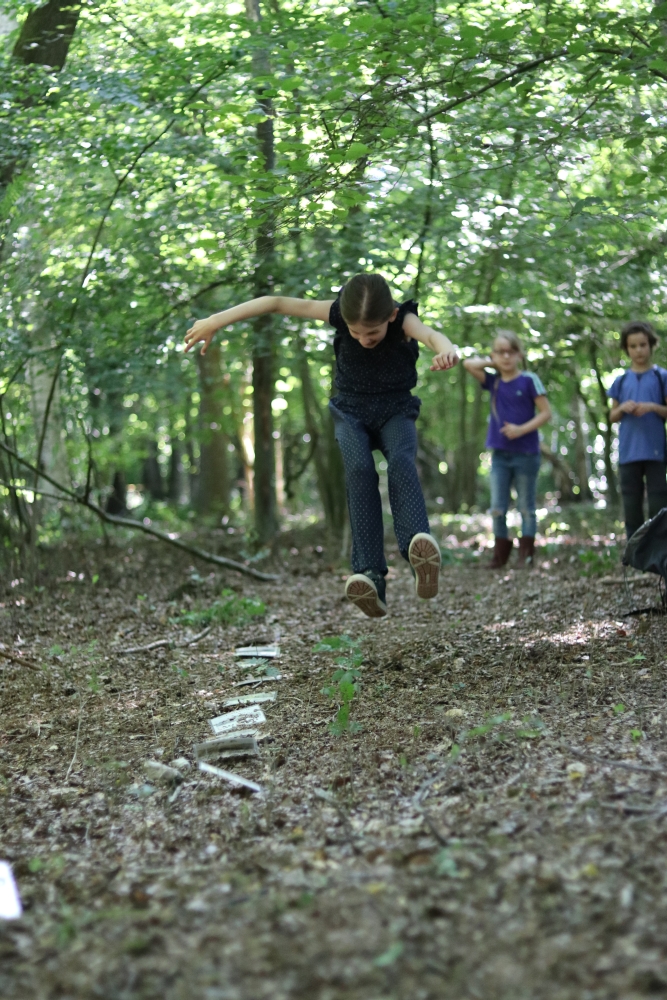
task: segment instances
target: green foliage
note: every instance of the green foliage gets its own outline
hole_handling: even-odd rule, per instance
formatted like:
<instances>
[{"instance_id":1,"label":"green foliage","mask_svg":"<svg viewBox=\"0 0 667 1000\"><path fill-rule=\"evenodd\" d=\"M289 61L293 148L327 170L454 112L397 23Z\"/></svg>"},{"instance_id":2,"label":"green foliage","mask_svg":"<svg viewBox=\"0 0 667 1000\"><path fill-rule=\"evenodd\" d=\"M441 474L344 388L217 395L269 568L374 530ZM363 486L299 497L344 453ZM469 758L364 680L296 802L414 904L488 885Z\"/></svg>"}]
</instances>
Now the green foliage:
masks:
<instances>
[{"instance_id":1,"label":"green foliage","mask_svg":"<svg viewBox=\"0 0 667 1000\"><path fill-rule=\"evenodd\" d=\"M351 706L358 693L359 669L364 659L359 640L352 639L347 635L324 639L314 647L314 652L347 650L347 655L336 658L335 662L338 666L331 679L331 683L322 689L322 693L339 705L336 716L329 726L331 732L338 735L348 732L352 733L361 731L360 723L350 719Z\"/></svg>"},{"instance_id":2,"label":"green foliage","mask_svg":"<svg viewBox=\"0 0 667 1000\"><path fill-rule=\"evenodd\" d=\"M582 567L582 575L586 577L598 576L609 573L618 568L620 561L620 553L619 549L615 544L602 549L592 548L584 550L580 550L577 554L579 562Z\"/></svg>"},{"instance_id":3,"label":"green foliage","mask_svg":"<svg viewBox=\"0 0 667 1000\"><path fill-rule=\"evenodd\" d=\"M246 624L254 618L265 614L267 608L261 600L253 598L240 598L233 591L226 589L222 591L220 599L216 600L208 607L202 610L186 611L170 619L173 623L183 625L198 627L204 627L210 624L237 625Z\"/></svg>"},{"instance_id":4,"label":"green foliage","mask_svg":"<svg viewBox=\"0 0 667 1000\"><path fill-rule=\"evenodd\" d=\"M257 273L257 230L270 217L277 244L270 269L277 293L329 298L349 273L375 269L388 276L398 297L417 296L424 320L447 331L465 354L487 349L495 327L512 326L525 338L528 364L542 375L555 414L544 439L563 463L575 498L605 498L613 438L607 436L604 388L621 366L617 332L628 316L644 316L664 327L667 267L662 236L667 214L663 13L648 0L629 0L622 8L601 0L577 3L507 5L496 0L455 5L404 0L400 5L263 4L261 30L234 4L196 5L158 0L110 0L102 17L84 6L63 73L17 64L8 37L0 48L3 159L12 181L0 193L2 260L0 387L3 431L26 457L36 458L40 393L58 371L53 440L64 442L58 463L82 492L90 467L93 498L105 504L115 471L125 473L133 517L163 520L177 531L201 501L201 459L212 440L227 457L232 484L250 459L247 437L252 400L249 365L255 328L240 322L221 335L215 418L205 411L203 370L180 347L188 321L252 296ZM424 482L429 500L450 512L484 505L487 472L477 477L485 411L478 412L475 387L458 372L430 373L427 351L419 361ZM321 448L331 381L332 351L321 328L282 317L272 321L277 340L274 414L283 450L289 513L318 510L312 468L313 440L304 409L303 372L310 372ZM0 480L21 488L21 501L50 537L77 523L63 504L36 506L30 477L1 465ZM207 509L208 526L246 527L248 492L234 485L219 509ZM266 117L257 100L258 86L272 105L276 168L268 172L258 149L256 125ZM8 487L0 485L0 527L21 524ZM546 464L540 481L543 492L563 490ZM147 470L154 458L162 485L152 495ZM3 6L23 18L30 6L12 0ZM584 574L608 571L582 560ZM260 82L256 75L258 53L267 66Z\"/></svg>"}]
</instances>

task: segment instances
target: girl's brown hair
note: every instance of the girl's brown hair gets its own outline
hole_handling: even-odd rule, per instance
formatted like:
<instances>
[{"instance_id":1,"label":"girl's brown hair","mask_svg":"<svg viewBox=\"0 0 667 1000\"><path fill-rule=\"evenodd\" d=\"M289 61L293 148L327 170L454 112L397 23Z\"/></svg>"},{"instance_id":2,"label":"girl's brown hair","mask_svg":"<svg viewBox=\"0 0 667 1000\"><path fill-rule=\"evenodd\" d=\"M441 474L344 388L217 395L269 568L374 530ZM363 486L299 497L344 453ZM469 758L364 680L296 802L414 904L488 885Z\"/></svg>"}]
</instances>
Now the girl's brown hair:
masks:
<instances>
[{"instance_id":1,"label":"girl's brown hair","mask_svg":"<svg viewBox=\"0 0 667 1000\"><path fill-rule=\"evenodd\" d=\"M637 333L642 333L646 336L652 351L658 345L659 339L650 323L643 321L632 321L622 328L621 335L621 349L627 353L627 342L630 335Z\"/></svg>"},{"instance_id":2,"label":"girl's brown hair","mask_svg":"<svg viewBox=\"0 0 667 1000\"><path fill-rule=\"evenodd\" d=\"M383 323L389 319L396 306L386 281L380 274L356 274L345 283L340 294L340 308L341 314L346 323L363 323L369 325L373 323Z\"/></svg>"}]
</instances>

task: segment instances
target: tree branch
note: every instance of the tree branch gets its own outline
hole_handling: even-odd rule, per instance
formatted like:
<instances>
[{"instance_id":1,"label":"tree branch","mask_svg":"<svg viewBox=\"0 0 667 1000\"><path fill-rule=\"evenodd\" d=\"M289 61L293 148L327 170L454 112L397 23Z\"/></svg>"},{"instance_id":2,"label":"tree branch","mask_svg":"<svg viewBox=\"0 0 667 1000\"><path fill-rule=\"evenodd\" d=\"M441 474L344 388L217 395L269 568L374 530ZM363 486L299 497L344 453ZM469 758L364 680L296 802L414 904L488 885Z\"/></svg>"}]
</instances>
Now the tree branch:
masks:
<instances>
[{"instance_id":1,"label":"tree branch","mask_svg":"<svg viewBox=\"0 0 667 1000\"><path fill-rule=\"evenodd\" d=\"M103 522L143 532L210 563L235 570L263 581L273 582L279 579L277 575L264 573L247 565L225 557L214 554L190 545L168 534L142 522L109 514L91 500L81 496L64 486L45 472L41 472L31 463L21 457L17 452L0 441L0 448L23 466L36 473L74 502L90 510L98 516Z\"/></svg>"}]
</instances>

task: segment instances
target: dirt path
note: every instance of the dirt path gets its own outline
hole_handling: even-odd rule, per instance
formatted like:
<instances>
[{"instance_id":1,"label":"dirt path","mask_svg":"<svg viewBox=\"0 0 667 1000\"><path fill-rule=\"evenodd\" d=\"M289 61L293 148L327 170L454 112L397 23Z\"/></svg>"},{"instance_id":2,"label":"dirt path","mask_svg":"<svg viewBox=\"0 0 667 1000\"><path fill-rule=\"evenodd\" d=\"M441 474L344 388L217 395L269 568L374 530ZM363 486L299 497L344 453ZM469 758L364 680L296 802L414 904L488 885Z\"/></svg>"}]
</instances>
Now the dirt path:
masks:
<instances>
[{"instance_id":1,"label":"dirt path","mask_svg":"<svg viewBox=\"0 0 667 1000\"><path fill-rule=\"evenodd\" d=\"M441 594L434 602L419 604L404 569L392 570L389 619L371 622L340 600L341 581L313 550L291 555L277 587L228 576L197 577L179 557L148 544L105 556L66 554L59 580L32 597L21 583L6 590L0 621L4 649L30 656L45 668L38 672L0 660L0 857L12 862L26 908L23 920L0 924L0 996L5 1000L144 1000L466 1000L612 1000L667 995L664 929L667 923L666 620L656 617L622 617L627 605L620 585L580 574L576 560L498 576L464 563L446 566ZM263 786L261 795L243 794L212 776L190 769L178 791L147 781L143 761L193 757L193 744L213 736L207 721L250 686L234 686L248 675L232 657L235 645L279 640L281 680L265 680L260 690L277 690L277 701L268 704L260 757L222 764ZM234 588L238 606L253 596L267 602L266 614L233 626L218 626L192 647L120 656L116 650L195 633L201 626L169 623L180 611L207 608L223 586ZM312 651L323 636L357 639L363 654L360 686L350 714L362 731L333 735L328 727L336 708L322 691L335 669L335 653ZM655 593L639 579L633 587L638 605L655 604Z\"/></svg>"}]
</instances>

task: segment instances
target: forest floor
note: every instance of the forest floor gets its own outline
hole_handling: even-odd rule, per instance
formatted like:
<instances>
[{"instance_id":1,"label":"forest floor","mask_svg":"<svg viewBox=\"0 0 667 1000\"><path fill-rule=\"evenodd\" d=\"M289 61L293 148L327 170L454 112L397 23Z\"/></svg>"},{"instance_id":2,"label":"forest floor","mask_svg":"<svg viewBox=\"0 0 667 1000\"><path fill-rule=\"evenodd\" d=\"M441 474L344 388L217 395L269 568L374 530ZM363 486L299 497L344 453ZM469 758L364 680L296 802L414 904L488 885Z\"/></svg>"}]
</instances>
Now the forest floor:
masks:
<instances>
[{"instance_id":1,"label":"forest floor","mask_svg":"<svg viewBox=\"0 0 667 1000\"><path fill-rule=\"evenodd\" d=\"M468 550L458 548L444 567L441 594L432 602L417 601L409 571L394 551L386 620L368 620L341 598L343 572L328 565L314 529L283 541L287 548L260 565L280 573L277 585L210 569L148 540L70 546L51 552L42 591L15 580L0 597L0 649L36 660L41 670L0 660L0 857L12 865L25 908L21 920L0 922L0 996L5 1000L343 1000L630 1000L667 994L667 690L667 618L627 612L659 603L655 578L634 574L627 595L618 563L600 573L600 553L570 537L529 571L488 572ZM254 689L233 650L241 644L280 643L280 680L264 679L259 690L277 690L277 701L267 703L259 756L220 764L262 786L259 794L244 792L196 768L193 745L213 736L209 723L227 700ZM331 733L336 706L322 690L331 681L336 653L313 650L324 638L349 635L364 655L350 718L361 730ZM237 624L218 624L195 645L120 655L119 650L201 632L201 616L225 587ZM189 759L179 789L153 782L142 769L145 760ZM243 620L249 597L265 602L265 614Z\"/></svg>"}]
</instances>

